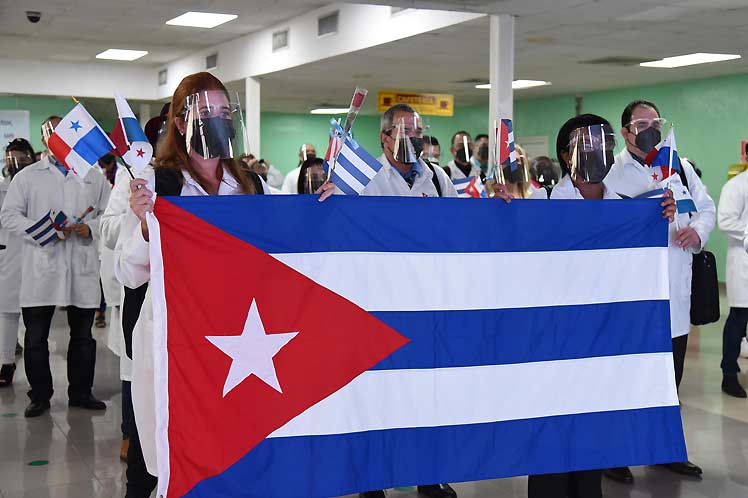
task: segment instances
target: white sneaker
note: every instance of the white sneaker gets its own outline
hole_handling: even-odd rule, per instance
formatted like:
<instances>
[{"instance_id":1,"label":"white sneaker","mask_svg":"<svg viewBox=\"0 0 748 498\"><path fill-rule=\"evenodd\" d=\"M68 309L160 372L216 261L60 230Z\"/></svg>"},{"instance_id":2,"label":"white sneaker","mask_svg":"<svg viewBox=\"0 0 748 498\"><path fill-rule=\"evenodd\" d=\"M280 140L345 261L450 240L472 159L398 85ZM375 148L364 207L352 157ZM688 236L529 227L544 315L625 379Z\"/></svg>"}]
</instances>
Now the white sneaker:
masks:
<instances>
[{"instance_id":1,"label":"white sneaker","mask_svg":"<svg viewBox=\"0 0 748 498\"><path fill-rule=\"evenodd\" d=\"M747 358L748 358L748 340L744 337L741 342L740 357Z\"/></svg>"}]
</instances>

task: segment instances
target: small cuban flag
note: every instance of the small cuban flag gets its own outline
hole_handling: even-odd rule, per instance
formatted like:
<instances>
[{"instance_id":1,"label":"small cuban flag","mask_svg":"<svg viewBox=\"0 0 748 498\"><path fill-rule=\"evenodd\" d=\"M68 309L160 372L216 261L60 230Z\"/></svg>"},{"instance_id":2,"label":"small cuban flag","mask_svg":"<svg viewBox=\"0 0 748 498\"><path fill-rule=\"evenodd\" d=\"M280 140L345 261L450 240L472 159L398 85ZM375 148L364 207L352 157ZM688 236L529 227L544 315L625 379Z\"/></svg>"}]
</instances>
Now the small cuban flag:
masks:
<instances>
[{"instance_id":1,"label":"small cuban flag","mask_svg":"<svg viewBox=\"0 0 748 498\"><path fill-rule=\"evenodd\" d=\"M681 171L681 165L677 150L673 127L671 126L670 130L665 138L649 152L645 158L645 163L652 168L651 176L654 183L658 183L670 176L672 171Z\"/></svg>"},{"instance_id":2,"label":"small cuban flag","mask_svg":"<svg viewBox=\"0 0 748 498\"><path fill-rule=\"evenodd\" d=\"M503 168L504 167L510 166L510 171L514 172L518 168L518 163L515 148L512 120L510 119L501 119L500 130L499 162Z\"/></svg>"},{"instance_id":3,"label":"small cuban flag","mask_svg":"<svg viewBox=\"0 0 748 498\"><path fill-rule=\"evenodd\" d=\"M484 185L479 177L473 176L467 178L452 180L459 197L468 198L472 197L475 198L487 198L488 196Z\"/></svg>"},{"instance_id":4,"label":"small cuban flag","mask_svg":"<svg viewBox=\"0 0 748 498\"><path fill-rule=\"evenodd\" d=\"M64 164L66 168L74 173L80 178L84 178L90 170L94 168L99 158L111 151L114 147L109 138L99 125L87 111L82 104L78 103L60 122L47 140L47 145L52 154Z\"/></svg>"},{"instance_id":5,"label":"small cuban flag","mask_svg":"<svg viewBox=\"0 0 748 498\"><path fill-rule=\"evenodd\" d=\"M139 123L125 98L121 95L115 93L115 100L119 116L116 124L110 135L110 139L114 143L116 152L134 172L136 174L140 173L149 163L153 155L153 149Z\"/></svg>"},{"instance_id":6,"label":"small cuban flag","mask_svg":"<svg viewBox=\"0 0 748 498\"><path fill-rule=\"evenodd\" d=\"M332 160L337 156L336 165L330 180L346 195L359 195L381 168L382 164L370 154L349 135L343 136L343 131L338 122L331 120L333 126L329 145L324 164L325 171L329 171Z\"/></svg>"},{"instance_id":7,"label":"small cuban flag","mask_svg":"<svg viewBox=\"0 0 748 498\"><path fill-rule=\"evenodd\" d=\"M39 221L25 230L27 234L33 238L39 245L43 247L62 238L61 232L68 225L68 219L66 214L62 211L56 212L48 211Z\"/></svg>"}]
</instances>

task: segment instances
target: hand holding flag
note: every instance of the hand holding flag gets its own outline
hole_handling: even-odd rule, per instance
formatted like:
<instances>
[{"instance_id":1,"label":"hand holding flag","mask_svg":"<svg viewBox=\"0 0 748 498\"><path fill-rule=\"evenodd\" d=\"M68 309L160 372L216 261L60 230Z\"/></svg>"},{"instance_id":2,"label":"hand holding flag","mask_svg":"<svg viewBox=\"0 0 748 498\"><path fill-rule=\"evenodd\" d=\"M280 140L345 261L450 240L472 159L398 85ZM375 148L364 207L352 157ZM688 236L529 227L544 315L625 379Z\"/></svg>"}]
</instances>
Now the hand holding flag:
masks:
<instances>
[{"instance_id":1,"label":"hand holding flag","mask_svg":"<svg viewBox=\"0 0 748 498\"><path fill-rule=\"evenodd\" d=\"M124 160L130 174L134 179L134 176L130 168L134 170L136 174L141 172L149 163L153 155L153 149L134 114L125 98L119 94L115 94L115 98L118 114L118 119L116 124L110 135L111 140L118 155Z\"/></svg>"},{"instance_id":2,"label":"hand holding flag","mask_svg":"<svg viewBox=\"0 0 748 498\"><path fill-rule=\"evenodd\" d=\"M47 145L51 153L71 171L81 178L85 177L96 164L98 159L113 149L114 145L99 125L90 115L82 104L78 103L60 122L47 139Z\"/></svg>"}]
</instances>

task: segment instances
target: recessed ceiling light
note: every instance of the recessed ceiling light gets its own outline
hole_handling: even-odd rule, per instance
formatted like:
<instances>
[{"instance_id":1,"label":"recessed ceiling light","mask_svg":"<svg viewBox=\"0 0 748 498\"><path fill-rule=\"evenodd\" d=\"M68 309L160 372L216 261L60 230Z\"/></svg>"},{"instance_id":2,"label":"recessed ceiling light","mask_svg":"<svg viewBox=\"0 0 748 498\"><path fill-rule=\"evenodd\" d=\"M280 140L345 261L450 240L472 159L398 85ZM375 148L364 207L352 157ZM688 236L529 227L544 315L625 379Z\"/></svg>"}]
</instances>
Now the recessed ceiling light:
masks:
<instances>
[{"instance_id":1,"label":"recessed ceiling light","mask_svg":"<svg viewBox=\"0 0 748 498\"><path fill-rule=\"evenodd\" d=\"M96 55L97 59L117 60L124 61L133 61L138 59L148 54L148 51L135 50L121 49L108 49Z\"/></svg>"},{"instance_id":2,"label":"recessed ceiling light","mask_svg":"<svg viewBox=\"0 0 748 498\"><path fill-rule=\"evenodd\" d=\"M512 89L518 90L536 87L545 86L551 85L551 82L546 81L534 80L516 80L512 82ZM490 89L491 87L490 83L485 84L481 84L475 85L475 89Z\"/></svg>"},{"instance_id":3,"label":"recessed ceiling light","mask_svg":"<svg viewBox=\"0 0 748 498\"><path fill-rule=\"evenodd\" d=\"M350 110L347 108L317 108L310 111L311 114L345 114Z\"/></svg>"},{"instance_id":4,"label":"recessed ceiling light","mask_svg":"<svg viewBox=\"0 0 748 498\"><path fill-rule=\"evenodd\" d=\"M237 15L212 13L196 12L191 11L167 21L165 24L169 25L193 27L204 28L212 28L233 20L237 18Z\"/></svg>"},{"instance_id":5,"label":"recessed ceiling light","mask_svg":"<svg viewBox=\"0 0 748 498\"><path fill-rule=\"evenodd\" d=\"M692 65L731 60L740 59L741 55L727 54L696 53L678 56L668 57L659 60L640 63L640 66L645 67L668 68L674 68Z\"/></svg>"}]
</instances>

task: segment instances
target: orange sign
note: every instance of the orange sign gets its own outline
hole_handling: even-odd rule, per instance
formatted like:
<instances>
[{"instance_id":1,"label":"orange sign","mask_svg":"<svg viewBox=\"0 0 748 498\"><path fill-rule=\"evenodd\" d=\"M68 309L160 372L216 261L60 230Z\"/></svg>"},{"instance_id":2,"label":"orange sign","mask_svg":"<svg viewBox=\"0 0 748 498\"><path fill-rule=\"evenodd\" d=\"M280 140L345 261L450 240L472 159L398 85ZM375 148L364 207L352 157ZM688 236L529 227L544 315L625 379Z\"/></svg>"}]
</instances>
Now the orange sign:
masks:
<instances>
[{"instance_id":1,"label":"orange sign","mask_svg":"<svg viewBox=\"0 0 748 498\"><path fill-rule=\"evenodd\" d=\"M393 105L401 103L410 105L423 115L444 116L453 116L454 108L454 95L444 94L416 93L395 91L380 91L378 95L378 111L383 112Z\"/></svg>"}]
</instances>

